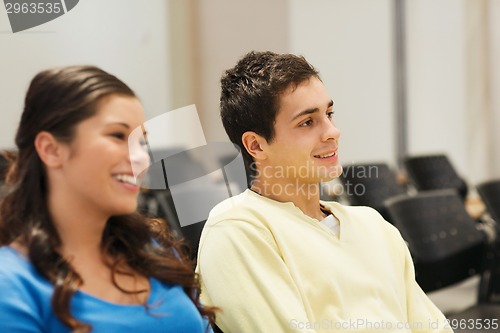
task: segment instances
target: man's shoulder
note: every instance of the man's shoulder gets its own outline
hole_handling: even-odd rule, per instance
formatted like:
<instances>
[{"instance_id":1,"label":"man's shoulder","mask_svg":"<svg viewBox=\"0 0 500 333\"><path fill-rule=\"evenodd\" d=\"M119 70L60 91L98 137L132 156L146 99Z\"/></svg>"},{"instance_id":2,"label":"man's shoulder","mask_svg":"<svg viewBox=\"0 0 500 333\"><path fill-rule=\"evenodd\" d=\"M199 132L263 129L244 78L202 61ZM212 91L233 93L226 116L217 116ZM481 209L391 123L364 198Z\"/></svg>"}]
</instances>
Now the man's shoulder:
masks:
<instances>
[{"instance_id":1,"label":"man's shoulder","mask_svg":"<svg viewBox=\"0 0 500 333\"><path fill-rule=\"evenodd\" d=\"M215 206L210 212L208 220L221 220L232 216L236 219L240 217L246 217L254 215L271 215L276 212L289 211L294 206L292 202L286 203L281 203L259 195L247 189L247 190L239 194L226 199ZM347 206L334 201L321 201L321 204L329 208L332 212L348 217L355 217L383 219L379 213L373 208L365 206Z\"/></svg>"},{"instance_id":2,"label":"man's shoulder","mask_svg":"<svg viewBox=\"0 0 500 333\"><path fill-rule=\"evenodd\" d=\"M219 203L210 211L209 215L209 219L213 219L218 216L225 213L233 211L237 211L246 207L245 203L248 196L247 190L237 195L228 198Z\"/></svg>"},{"instance_id":3,"label":"man's shoulder","mask_svg":"<svg viewBox=\"0 0 500 333\"><path fill-rule=\"evenodd\" d=\"M206 225L212 225L222 223L232 223L235 221L250 223L250 224L266 226L272 221L277 220L277 217L282 217L287 214L296 214L293 203L283 203L267 198L247 189L242 193L227 199L221 202L212 209L207 220Z\"/></svg>"},{"instance_id":4,"label":"man's shoulder","mask_svg":"<svg viewBox=\"0 0 500 333\"><path fill-rule=\"evenodd\" d=\"M354 206L344 205L337 202L329 201L321 201L322 205L326 206L332 213L345 222L356 225L358 227L372 229L376 229L394 234L399 234L399 232L391 223L384 219L380 213L372 207L364 206Z\"/></svg>"},{"instance_id":5,"label":"man's shoulder","mask_svg":"<svg viewBox=\"0 0 500 333\"><path fill-rule=\"evenodd\" d=\"M334 214L339 213L347 216L356 217L369 217L378 219L382 219L381 215L373 208L366 206L355 206L345 205L338 202L332 201L321 201L322 205L330 209Z\"/></svg>"}]
</instances>

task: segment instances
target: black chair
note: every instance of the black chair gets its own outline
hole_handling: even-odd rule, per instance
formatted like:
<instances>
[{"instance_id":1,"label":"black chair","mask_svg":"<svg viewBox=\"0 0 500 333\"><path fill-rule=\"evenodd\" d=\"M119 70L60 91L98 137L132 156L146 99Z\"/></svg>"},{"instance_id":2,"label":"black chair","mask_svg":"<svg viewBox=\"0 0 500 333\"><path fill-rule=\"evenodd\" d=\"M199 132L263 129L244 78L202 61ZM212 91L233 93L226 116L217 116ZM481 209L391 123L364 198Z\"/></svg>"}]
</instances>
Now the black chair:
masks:
<instances>
[{"instance_id":1,"label":"black chair","mask_svg":"<svg viewBox=\"0 0 500 333\"><path fill-rule=\"evenodd\" d=\"M469 309L447 316L455 332L492 332L491 325L489 329L485 326L486 319L490 320L500 317L500 305L493 302L498 295L500 284L500 243L488 243L485 234L478 229L474 220L469 216L459 195L453 190L437 190L419 193L415 196L402 196L390 199L386 203L389 213L393 219L394 224L400 231L403 237L407 242L415 264L416 278L423 290L427 292L446 287L462 281L476 274L481 274L481 280L478 295L478 303ZM482 328L477 323L476 318L484 324Z\"/></svg>"},{"instance_id":2,"label":"black chair","mask_svg":"<svg viewBox=\"0 0 500 333\"><path fill-rule=\"evenodd\" d=\"M7 191L5 183L5 178L7 174L9 163L8 159L0 153L0 199L3 198Z\"/></svg>"},{"instance_id":3,"label":"black chair","mask_svg":"<svg viewBox=\"0 0 500 333\"><path fill-rule=\"evenodd\" d=\"M415 156L409 156L404 159L404 164L410 180L415 186L417 190L422 191L444 189L449 189L449 188L457 190L462 198L466 197L468 191L466 182L459 176L446 155L442 154L437 155Z\"/></svg>"},{"instance_id":4,"label":"black chair","mask_svg":"<svg viewBox=\"0 0 500 333\"><path fill-rule=\"evenodd\" d=\"M170 232L174 238L181 239L183 236L177 220L178 220L174 207L170 191L169 189L149 189L142 192L139 197L139 212L151 218L158 218L163 220L167 225Z\"/></svg>"},{"instance_id":5,"label":"black chair","mask_svg":"<svg viewBox=\"0 0 500 333\"><path fill-rule=\"evenodd\" d=\"M173 208L177 216L176 222L179 226L183 236L189 243L191 247L194 258L197 252L201 233L209 213L212 208L225 199L229 198L229 190L225 183L204 183L198 184L194 183L189 185L171 188L172 201L175 205Z\"/></svg>"},{"instance_id":6,"label":"black chair","mask_svg":"<svg viewBox=\"0 0 500 333\"><path fill-rule=\"evenodd\" d=\"M218 326L214 324L213 326L212 324L213 332L216 333L224 333Z\"/></svg>"},{"instance_id":7,"label":"black chair","mask_svg":"<svg viewBox=\"0 0 500 333\"><path fill-rule=\"evenodd\" d=\"M475 305L461 312L448 315L450 322L455 328L454 333L464 332L474 333L498 331L500 318L500 239L498 236L492 244L488 252L486 266L482 278L481 284L478 295L478 303ZM490 330L485 329L486 323L490 323ZM497 224L496 228L497 236L500 231ZM482 329L477 323L482 323ZM494 324L496 319L496 329Z\"/></svg>"},{"instance_id":8,"label":"black chair","mask_svg":"<svg viewBox=\"0 0 500 333\"><path fill-rule=\"evenodd\" d=\"M139 206L141 212L151 217L161 218L165 220L172 234L176 237L186 241L192 259L196 258L199 240L209 212L216 204L237 192L224 180L212 180L210 174L226 165L219 165L218 154L232 153L233 159L237 156L238 152L231 143L213 143L208 145L186 150L180 147L151 150L150 153L153 163L147 170L144 184L145 189L140 197Z\"/></svg>"},{"instance_id":9,"label":"black chair","mask_svg":"<svg viewBox=\"0 0 500 333\"><path fill-rule=\"evenodd\" d=\"M208 174L207 170L202 163L194 158L194 156L198 149L182 150L178 146L166 149L160 149L150 150L151 158L153 163L148 170L148 176L153 176L154 183L150 184L153 189L157 188L164 189L182 183L193 180ZM161 186L156 186L158 184Z\"/></svg>"},{"instance_id":10,"label":"black chair","mask_svg":"<svg viewBox=\"0 0 500 333\"><path fill-rule=\"evenodd\" d=\"M9 163L6 157L4 156L0 153L0 182L3 182L6 175L6 173Z\"/></svg>"},{"instance_id":11,"label":"black chair","mask_svg":"<svg viewBox=\"0 0 500 333\"><path fill-rule=\"evenodd\" d=\"M373 163L371 164L355 164L344 167L344 170L339 178L343 185L344 190L344 194L351 205L362 206L369 206L376 209L386 220L391 221L387 213L384 201L389 198L406 193L406 189L397 182L395 173L391 170L387 164L383 163Z\"/></svg>"},{"instance_id":12,"label":"black chair","mask_svg":"<svg viewBox=\"0 0 500 333\"><path fill-rule=\"evenodd\" d=\"M500 224L500 179L498 180L494 180L482 183L476 186L477 191L485 205L487 210L490 214L494 221L498 224Z\"/></svg>"},{"instance_id":13,"label":"black chair","mask_svg":"<svg viewBox=\"0 0 500 333\"><path fill-rule=\"evenodd\" d=\"M178 186L163 190L150 190L144 193L141 206L142 212L152 217L161 218L165 220L172 234L176 237L186 241L191 259L195 259L197 254L198 246L200 237L209 212L216 204L229 197L229 193L225 183L211 183L213 184L201 183L199 187L195 182L194 184L187 186Z\"/></svg>"},{"instance_id":14,"label":"black chair","mask_svg":"<svg viewBox=\"0 0 500 333\"><path fill-rule=\"evenodd\" d=\"M399 196L386 201L387 209L393 223L399 230L407 242L415 264L416 279L424 291L429 292L461 281L482 271L487 243L486 235L476 227L476 223L469 215L465 209L463 201L454 190L437 190L433 191L421 192L414 196Z\"/></svg>"}]
</instances>

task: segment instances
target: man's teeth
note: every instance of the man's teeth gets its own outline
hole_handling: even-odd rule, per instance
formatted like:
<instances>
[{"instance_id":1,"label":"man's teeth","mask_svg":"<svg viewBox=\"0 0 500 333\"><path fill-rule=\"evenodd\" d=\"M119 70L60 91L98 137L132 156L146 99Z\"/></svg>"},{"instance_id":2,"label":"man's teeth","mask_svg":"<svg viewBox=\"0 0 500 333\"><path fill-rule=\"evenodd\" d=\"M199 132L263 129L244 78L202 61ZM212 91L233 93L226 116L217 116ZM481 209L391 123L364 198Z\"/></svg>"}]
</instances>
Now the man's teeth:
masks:
<instances>
[{"instance_id":1,"label":"man's teeth","mask_svg":"<svg viewBox=\"0 0 500 333\"><path fill-rule=\"evenodd\" d=\"M137 179L132 176L128 175L124 175L120 174L121 175L115 175L114 178L121 182L128 183L128 184L137 185Z\"/></svg>"},{"instance_id":2,"label":"man's teeth","mask_svg":"<svg viewBox=\"0 0 500 333\"><path fill-rule=\"evenodd\" d=\"M323 158L327 158L332 156L336 153L335 152L331 152L333 153L322 155L316 155L315 157Z\"/></svg>"}]
</instances>

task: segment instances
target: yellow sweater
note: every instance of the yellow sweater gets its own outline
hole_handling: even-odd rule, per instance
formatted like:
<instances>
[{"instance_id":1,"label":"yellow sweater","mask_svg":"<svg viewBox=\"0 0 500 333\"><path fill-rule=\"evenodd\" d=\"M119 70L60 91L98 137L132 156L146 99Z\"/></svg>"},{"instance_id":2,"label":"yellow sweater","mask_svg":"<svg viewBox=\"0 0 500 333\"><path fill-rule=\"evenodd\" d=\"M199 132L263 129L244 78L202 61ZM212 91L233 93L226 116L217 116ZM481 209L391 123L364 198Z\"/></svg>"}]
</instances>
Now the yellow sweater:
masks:
<instances>
[{"instance_id":1,"label":"yellow sweater","mask_svg":"<svg viewBox=\"0 0 500 333\"><path fill-rule=\"evenodd\" d=\"M282 203L266 198L248 190L238 196L225 200L213 209L202 233L199 249L197 270L201 278L203 304L218 306L222 311L217 314L217 325L226 333L339 332L453 332L447 327L445 317L428 298L415 281L413 264L407 247L397 229L383 219L375 210L365 207L350 207L331 202L321 202L340 221L340 237L314 219L307 216L292 203Z\"/></svg>"}]
</instances>

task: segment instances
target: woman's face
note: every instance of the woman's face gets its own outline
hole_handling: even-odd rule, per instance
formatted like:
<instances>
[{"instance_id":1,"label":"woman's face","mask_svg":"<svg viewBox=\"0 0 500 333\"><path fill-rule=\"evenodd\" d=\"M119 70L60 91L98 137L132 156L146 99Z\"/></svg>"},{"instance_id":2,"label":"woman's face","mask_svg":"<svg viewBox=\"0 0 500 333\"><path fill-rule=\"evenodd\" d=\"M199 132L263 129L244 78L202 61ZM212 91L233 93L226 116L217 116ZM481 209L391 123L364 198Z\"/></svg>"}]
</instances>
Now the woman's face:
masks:
<instances>
[{"instance_id":1,"label":"woman's face","mask_svg":"<svg viewBox=\"0 0 500 333\"><path fill-rule=\"evenodd\" d=\"M144 121L144 112L141 104L136 98L117 94L104 97L98 102L96 114L76 125L74 140L67 146L68 151L67 156L62 166L62 187L69 204L74 204L84 208L94 210L107 216L133 213L136 209L139 190L133 170L144 170L149 164L149 156L146 149L145 140L142 130L133 130L141 127Z\"/></svg>"}]
</instances>

